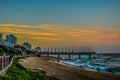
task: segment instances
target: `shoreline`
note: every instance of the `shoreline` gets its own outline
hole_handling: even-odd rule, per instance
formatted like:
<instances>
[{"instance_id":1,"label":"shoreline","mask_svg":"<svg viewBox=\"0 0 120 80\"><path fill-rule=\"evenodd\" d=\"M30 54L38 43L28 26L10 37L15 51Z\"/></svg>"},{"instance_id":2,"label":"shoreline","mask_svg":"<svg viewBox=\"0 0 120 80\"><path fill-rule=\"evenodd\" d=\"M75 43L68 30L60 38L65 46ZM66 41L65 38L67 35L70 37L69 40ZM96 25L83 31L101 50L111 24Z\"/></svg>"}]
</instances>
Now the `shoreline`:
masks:
<instances>
[{"instance_id":1,"label":"shoreline","mask_svg":"<svg viewBox=\"0 0 120 80\"><path fill-rule=\"evenodd\" d=\"M102 71L98 71L93 69L81 67L72 65L65 63L63 62L65 61L56 62L58 61L52 63L54 63L59 64L70 67L77 68L89 71L99 72L100 73L104 73L116 75L120 75L119 73L114 73ZM52 62L51 60L50 62Z\"/></svg>"},{"instance_id":2,"label":"shoreline","mask_svg":"<svg viewBox=\"0 0 120 80\"><path fill-rule=\"evenodd\" d=\"M82 67L72 65L62 62L61 62L57 64L65 65L70 67L79 68L84 70L97 72L102 73L106 73L116 75L120 75L120 73L115 73L102 71L98 71L93 69Z\"/></svg>"},{"instance_id":3,"label":"shoreline","mask_svg":"<svg viewBox=\"0 0 120 80\"><path fill-rule=\"evenodd\" d=\"M38 68L43 69L45 72L46 70L46 75L55 77L59 79L60 80L104 80L102 79L106 80L110 80L112 77L112 80L118 80L120 77L119 75L109 73L105 73L96 71L92 71L87 69L87 70L83 68L73 66L65 64L61 62L52 61L52 59L57 59L55 58L49 58L49 60L47 60L47 57L28 57L25 59L21 59L21 62L20 63L26 68L32 70L36 70L34 69L38 70Z\"/></svg>"},{"instance_id":4,"label":"shoreline","mask_svg":"<svg viewBox=\"0 0 120 80\"><path fill-rule=\"evenodd\" d=\"M70 67L83 69L85 70L94 71L98 72L98 71L91 69L84 68L77 66L72 65L65 63L64 62L64 61L57 62L56 60L56 62L48 61L54 63L59 64Z\"/></svg>"}]
</instances>

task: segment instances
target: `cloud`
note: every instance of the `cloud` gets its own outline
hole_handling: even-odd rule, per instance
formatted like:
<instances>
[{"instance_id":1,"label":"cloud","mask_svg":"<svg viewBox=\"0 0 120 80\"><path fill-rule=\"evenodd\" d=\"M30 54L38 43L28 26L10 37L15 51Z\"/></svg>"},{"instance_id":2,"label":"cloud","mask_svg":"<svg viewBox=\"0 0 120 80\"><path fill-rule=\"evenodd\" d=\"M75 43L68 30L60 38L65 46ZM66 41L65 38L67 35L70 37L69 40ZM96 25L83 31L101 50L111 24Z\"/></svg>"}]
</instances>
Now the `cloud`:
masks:
<instances>
[{"instance_id":1,"label":"cloud","mask_svg":"<svg viewBox=\"0 0 120 80\"><path fill-rule=\"evenodd\" d=\"M100 45L111 45L109 44L115 45L120 44L119 42L120 38L120 34L119 31L114 30L110 31L108 30L104 31L106 30L102 30L98 29L100 30L82 30L75 32L77 31L70 32L70 35L75 36L73 37L80 40L78 41L83 41L81 42L85 41L86 43L90 43Z\"/></svg>"},{"instance_id":2,"label":"cloud","mask_svg":"<svg viewBox=\"0 0 120 80\"><path fill-rule=\"evenodd\" d=\"M0 26L4 27L8 27L6 26L11 27L12 25L12 27L17 25L15 24L0 24Z\"/></svg>"},{"instance_id":3,"label":"cloud","mask_svg":"<svg viewBox=\"0 0 120 80\"><path fill-rule=\"evenodd\" d=\"M120 30L118 29L106 29L100 28L90 29L86 27L84 28L80 26L74 26L64 25L48 24L33 25L17 24L0 24L0 32L3 33L11 33L15 35L19 38L19 42L21 43L26 40L27 41L31 42L34 45L39 44L39 43L43 45L46 45L50 43L50 45L55 45L53 44L59 45L63 45L61 44L65 45L65 44L69 45L82 44L99 45L120 45L119 40L120 42Z\"/></svg>"}]
</instances>

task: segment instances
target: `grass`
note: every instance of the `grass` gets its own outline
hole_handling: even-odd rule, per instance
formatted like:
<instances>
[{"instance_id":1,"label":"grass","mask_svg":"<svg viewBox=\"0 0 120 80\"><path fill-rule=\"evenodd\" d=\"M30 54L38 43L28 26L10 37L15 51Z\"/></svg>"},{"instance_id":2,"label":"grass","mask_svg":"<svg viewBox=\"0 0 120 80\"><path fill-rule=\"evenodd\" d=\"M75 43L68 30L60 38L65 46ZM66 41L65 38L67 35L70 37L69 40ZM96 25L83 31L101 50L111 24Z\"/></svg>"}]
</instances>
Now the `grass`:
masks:
<instances>
[{"instance_id":1,"label":"grass","mask_svg":"<svg viewBox=\"0 0 120 80\"><path fill-rule=\"evenodd\" d=\"M0 80L58 80L58 79L54 77L46 76L44 71L41 71L33 72L29 70L28 70L21 65L18 61L20 60L18 59L14 59L13 62L12 66L7 70L5 76L0 76Z\"/></svg>"}]
</instances>

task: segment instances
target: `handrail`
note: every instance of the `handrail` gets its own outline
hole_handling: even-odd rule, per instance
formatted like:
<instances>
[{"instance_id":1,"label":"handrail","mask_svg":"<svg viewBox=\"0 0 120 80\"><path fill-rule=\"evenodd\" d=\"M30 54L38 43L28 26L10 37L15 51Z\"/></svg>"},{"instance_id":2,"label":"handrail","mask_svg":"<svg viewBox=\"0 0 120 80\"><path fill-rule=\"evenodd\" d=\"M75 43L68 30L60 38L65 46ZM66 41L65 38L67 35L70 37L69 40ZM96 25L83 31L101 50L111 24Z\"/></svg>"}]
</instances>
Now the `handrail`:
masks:
<instances>
[{"instance_id":1,"label":"handrail","mask_svg":"<svg viewBox=\"0 0 120 80\"><path fill-rule=\"evenodd\" d=\"M5 71L11 66L13 58L14 57L10 56L8 57L4 57L6 58L1 57L0 60L0 75L4 75Z\"/></svg>"}]
</instances>

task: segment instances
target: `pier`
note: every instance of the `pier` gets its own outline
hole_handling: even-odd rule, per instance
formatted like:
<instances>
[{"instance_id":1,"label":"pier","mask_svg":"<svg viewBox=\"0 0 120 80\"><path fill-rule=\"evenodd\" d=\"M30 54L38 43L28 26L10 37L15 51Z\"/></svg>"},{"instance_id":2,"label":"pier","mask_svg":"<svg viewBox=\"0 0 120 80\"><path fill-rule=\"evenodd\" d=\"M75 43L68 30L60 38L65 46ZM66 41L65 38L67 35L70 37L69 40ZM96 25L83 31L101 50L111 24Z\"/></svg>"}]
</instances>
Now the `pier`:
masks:
<instances>
[{"instance_id":1,"label":"pier","mask_svg":"<svg viewBox=\"0 0 120 80\"><path fill-rule=\"evenodd\" d=\"M84 46L80 47L71 47L57 48L43 48L43 50L38 51L39 55L47 55L45 56L50 57L50 55L56 55L58 60L56 61L58 61L62 58L59 56L63 55L67 55L69 60L71 60L71 55L77 55L79 59L80 59L82 55L86 55L90 58L88 59L91 59L91 55L95 54L95 53L90 46Z\"/></svg>"}]
</instances>

